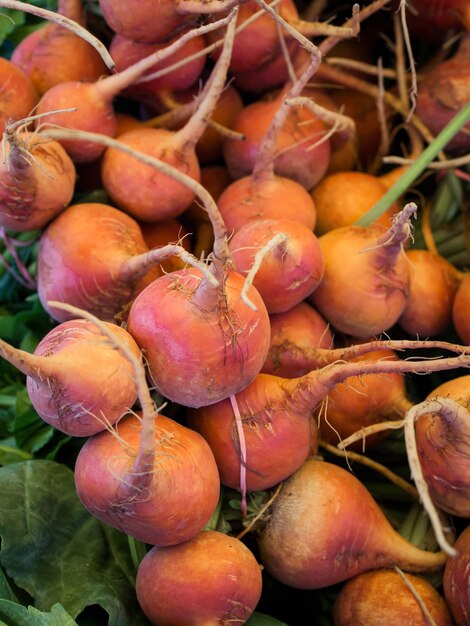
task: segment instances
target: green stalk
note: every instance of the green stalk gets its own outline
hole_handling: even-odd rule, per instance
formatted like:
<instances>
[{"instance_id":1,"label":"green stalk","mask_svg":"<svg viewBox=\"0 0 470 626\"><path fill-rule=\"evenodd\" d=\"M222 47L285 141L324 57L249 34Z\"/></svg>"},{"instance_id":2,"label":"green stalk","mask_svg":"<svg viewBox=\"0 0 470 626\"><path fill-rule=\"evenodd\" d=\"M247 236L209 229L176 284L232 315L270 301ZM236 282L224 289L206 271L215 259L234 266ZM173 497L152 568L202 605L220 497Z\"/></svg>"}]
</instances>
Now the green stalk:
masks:
<instances>
[{"instance_id":1,"label":"green stalk","mask_svg":"<svg viewBox=\"0 0 470 626\"><path fill-rule=\"evenodd\" d=\"M420 176L427 166L461 129L470 119L470 101L453 118L436 137L433 141L410 166L400 178L369 211L362 216L355 224L362 226L369 226L379 218L402 194L406 192L412 183Z\"/></svg>"}]
</instances>

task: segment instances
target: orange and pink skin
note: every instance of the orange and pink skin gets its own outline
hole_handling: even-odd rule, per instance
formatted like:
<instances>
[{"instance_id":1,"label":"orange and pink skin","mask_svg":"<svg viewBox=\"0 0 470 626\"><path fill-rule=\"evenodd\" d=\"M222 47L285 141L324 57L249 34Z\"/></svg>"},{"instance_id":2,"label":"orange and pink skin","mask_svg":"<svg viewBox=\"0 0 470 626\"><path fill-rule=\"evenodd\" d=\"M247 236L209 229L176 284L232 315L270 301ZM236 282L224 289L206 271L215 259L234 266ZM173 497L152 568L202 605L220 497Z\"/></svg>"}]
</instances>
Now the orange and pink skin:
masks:
<instances>
[{"instance_id":1,"label":"orange and pink skin","mask_svg":"<svg viewBox=\"0 0 470 626\"><path fill-rule=\"evenodd\" d=\"M378 247L378 240L386 230L378 226L367 227L351 226L336 229L327 233L319 238L325 264L325 271L321 283L308 299L337 331L360 338L366 338L380 334L395 324L405 309L409 287L409 264L404 252L388 251L386 247Z\"/></svg>"},{"instance_id":2,"label":"orange and pink skin","mask_svg":"<svg viewBox=\"0 0 470 626\"><path fill-rule=\"evenodd\" d=\"M378 422L401 419L412 405L406 396L405 378L401 373L385 373L383 374L372 374L349 377L342 383L337 384L328 394L326 404L320 411L319 422L321 435L324 440L335 445L362 428ZM391 350L380 350L361 355L351 361L360 361L397 360L396 354ZM383 434L376 436L369 436L366 441L367 450L382 438ZM349 447L359 451L363 450L364 442L361 440Z\"/></svg>"},{"instance_id":3,"label":"orange and pink skin","mask_svg":"<svg viewBox=\"0 0 470 626\"><path fill-rule=\"evenodd\" d=\"M229 69L232 74L236 75L254 71L265 65L282 52L277 25L270 15L264 13L240 32L236 34ZM241 25L254 14L260 11L260 6L252 0L248 1L240 5L237 23ZM282 0L277 8L281 17L287 20L294 20L298 18L298 12L293 0ZM216 31L209 34L209 41L214 42L221 38L220 32Z\"/></svg>"},{"instance_id":4,"label":"orange and pink skin","mask_svg":"<svg viewBox=\"0 0 470 626\"><path fill-rule=\"evenodd\" d=\"M328 587L369 570L398 566L406 571L415 572L433 571L441 568L447 556L442 553L432 553L421 550L403 538L393 528L366 488L352 473L333 464L311 458L307 460L297 472L283 484L282 490L271 507L269 519L259 535L260 558L269 573L286 585L302 589L318 589Z\"/></svg>"},{"instance_id":5,"label":"orange and pink skin","mask_svg":"<svg viewBox=\"0 0 470 626\"><path fill-rule=\"evenodd\" d=\"M77 81L68 81L54 85L42 96L37 109L38 114L48 113L52 111L73 108L77 109L69 112L60 112L47 115L46 119L48 124L70 129L102 134L113 138L117 128L117 124L112 101L112 97L103 97L98 87L99 83L88 83ZM102 155L105 150L105 146L91 141L78 140L59 140L74 162L79 163L93 161Z\"/></svg>"},{"instance_id":6,"label":"orange and pink skin","mask_svg":"<svg viewBox=\"0 0 470 626\"><path fill-rule=\"evenodd\" d=\"M317 238L308 227L297 221L285 219L254 220L246 224L237 231L230 241L229 247L238 271L246 276L253 264L256 253L269 243L276 234L281 233L287 236L287 241L277 246L265 256L254 278L253 283L263 299L269 313L283 313L299 303L312 293L319 285L323 275L324 267L322 252Z\"/></svg>"},{"instance_id":7,"label":"orange and pink skin","mask_svg":"<svg viewBox=\"0 0 470 626\"><path fill-rule=\"evenodd\" d=\"M454 546L457 551L457 556L449 559L445 565L443 581L444 597L455 621L458 626L467 626L470 622L470 597L468 591L470 587L470 569L468 565L470 558L470 526L467 526L460 534Z\"/></svg>"},{"instance_id":8,"label":"orange and pink skin","mask_svg":"<svg viewBox=\"0 0 470 626\"><path fill-rule=\"evenodd\" d=\"M240 540L217 531L205 530L189 541L174 547L154 547L146 555L139 565L136 582L137 597L143 611L152 622L161 626L218 626L222 624L245 623L256 607L261 596L262 586L261 570L254 555Z\"/></svg>"},{"instance_id":9,"label":"orange and pink skin","mask_svg":"<svg viewBox=\"0 0 470 626\"><path fill-rule=\"evenodd\" d=\"M123 2L119 0L100 0L99 4L105 20L109 26L114 32L134 41L146 43L163 42L170 38L188 19L177 12L177 3L173 0L127 0ZM190 14L190 20L194 17Z\"/></svg>"},{"instance_id":10,"label":"orange and pink skin","mask_svg":"<svg viewBox=\"0 0 470 626\"><path fill-rule=\"evenodd\" d=\"M142 278L124 276L122 270L125 263L131 257L148 251L138 224L129 216L111 206L95 203L83 203L69 207L52 221L41 236L38 254L38 291L41 302L55 320L64 321L73 317L70 313L53 309L46 304L50 300L61 301L89 311L105 321L114 321L115 316L130 302L137 292L160 274L159 270L153 270Z\"/></svg>"},{"instance_id":11,"label":"orange and pink skin","mask_svg":"<svg viewBox=\"0 0 470 626\"><path fill-rule=\"evenodd\" d=\"M77 81L92 82L110 73L98 52L87 42L67 29L55 23L49 23L25 37L15 48L11 57L12 62L25 71L30 77L39 93L42 94L56 84L67 81Z\"/></svg>"},{"instance_id":12,"label":"orange and pink skin","mask_svg":"<svg viewBox=\"0 0 470 626\"><path fill-rule=\"evenodd\" d=\"M0 58L0 130L2 135L6 124L9 120L18 121L32 114L34 108L38 103L39 99L39 95L31 79L23 70L7 59Z\"/></svg>"},{"instance_id":13,"label":"orange and pink skin","mask_svg":"<svg viewBox=\"0 0 470 626\"><path fill-rule=\"evenodd\" d=\"M156 169L117 149L108 149L103 157L102 166L102 179L104 188L118 207L142 221L156 221L178 217L192 204L195 194L188 186L160 172ZM199 182L200 178L200 167L194 148L183 151L178 142L177 133L163 129L142 128L129 131L120 136L118 140L126 145L147 155L161 160L170 165Z\"/></svg>"},{"instance_id":14,"label":"orange and pink skin","mask_svg":"<svg viewBox=\"0 0 470 626\"><path fill-rule=\"evenodd\" d=\"M221 195L218 201L218 206L229 233L235 232L241 228L250 221L269 219L292 219L302 223L311 230L315 228L316 218L316 207L310 195L302 185L288 178L278 176L254 178L253 176L246 176L235 181L228 185Z\"/></svg>"},{"instance_id":15,"label":"orange and pink skin","mask_svg":"<svg viewBox=\"0 0 470 626\"><path fill-rule=\"evenodd\" d=\"M260 371L269 347L269 317L261 297L253 287L248 292L248 296L256 305L258 311L253 311L240 297L245 278L231 270L224 276L222 287L215 288L203 279L199 270L188 268L162 277L151 284L135 299L129 312L128 329L144 352L155 387L165 397L184 406L199 407L217 402L239 391L248 385Z\"/></svg>"},{"instance_id":16,"label":"orange and pink skin","mask_svg":"<svg viewBox=\"0 0 470 626\"><path fill-rule=\"evenodd\" d=\"M121 352L117 350L93 323L85 320L71 320L57 326L44 337L33 354L47 358L47 369L45 375L37 378L27 377L28 394L35 409L43 420L60 431L72 436L85 437L91 436L113 424L132 407L136 400L137 394L131 365ZM140 350L131 336L121 327L109 324L109 328L115 333L117 341L123 343L133 352L136 357L140 357Z\"/></svg>"},{"instance_id":17,"label":"orange and pink skin","mask_svg":"<svg viewBox=\"0 0 470 626\"><path fill-rule=\"evenodd\" d=\"M410 277L409 292L405 308L397 324L411 336L415 337L419 336L425 338L435 336L445 331L452 324L452 309L459 282L455 268L445 259L427 250L412 249L406 252L409 263L409 273Z\"/></svg>"},{"instance_id":18,"label":"orange and pink skin","mask_svg":"<svg viewBox=\"0 0 470 626\"><path fill-rule=\"evenodd\" d=\"M196 535L210 519L218 503L220 483L217 467L209 446L199 434L158 413L155 419L155 445L153 467L142 467L142 476L131 478L129 474L139 451L141 422L137 416L129 415L119 421L115 432L105 431L89 438L78 455L74 473L77 492L84 506L92 515L140 541L154 545L167 546L187 541ZM138 473L139 469L134 467L132 471ZM129 480L133 480L137 483L132 485Z\"/></svg>"},{"instance_id":19,"label":"orange and pink skin","mask_svg":"<svg viewBox=\"0 0 470 626\"><path fill-rule=\"evenodd\" d=\"M29 132L22 132L14 139L20 143L12 149L10 143L6 141L6 164L0 164L0 225L17 232L23 232L42 228L53 218L68 206L74 194L76 174L73 162L59 143L51 140L45 141ZM20 147L26 147L32 158L26 158Z\"/></svg>"},{"instance_id":20,"label":"orange and pink skin","mask_svg":"<svg viewBox=\"0 0 470 626\"><path fill-rule=\"evenodd\" d=\"M309 411L297 410L295 402L291 402L278 378L265 374L259 374L248 387L236 394L236 399L240 412L246 444L246 490L251 491L269 489L287 478L303 464L317 441L317 430ZM202 435L209 443L218 466L222 484L235 489L241 489L240 480L241 454L238 433L230 400L226 399L213 405L190 411L188 417L188 425Z\"/></svg>"},{"instance_id":21,"label":"orange and pink skin","mask_svg":"<svg viewBox=\"0 0 470 626\"><path fill-rule=\"evenodd\" d=\"M292 179L307 189L310 189L323 178L327 170L330 157L330 143L328 139L323 140L326 130L324 124L305 108L292 107L276 142L276 157L274 161L274 171L277 175ZM277 98L271 101L257 101L245 107L235 119L233 129L245 135L246 139L242 141L227 139L224 144L224 157L230 173L235 179L251 175L259 154L262 141L280 104L280 100ZM309 150L314 144L318 144L313 149Z\"/></svg>"},{"instance_id":22,"label":"orange and pink skin","mask_svg":"<svg viewBox=\"0 0 470 626\"><path fill-rule=\"evenodd\" d=\"M269 352L261 372L287 378L294 378L302 375L316 368L318 364L311 359L316 348L331 349L333 345L333 336L326 321L309 303L305 301L296 305L284 313L270 315L271 331L271 339Z\"/></svg>"},{"instance_id":23,"label":"orange and pink skin","mask_svg":"<svg viewBox=\"0 0 470 626\"><path fill-rule=\"evenodd\" d=\"M133 98L153 101L158 100L163 91L180 91L191 88L199 78L206 64L206 56L200 57L165 75L160 78L134 84L126 89L126 93ZM110 53L116 64L117 71L122 71L153 53L170 45L182 34L164 43L140 43L125 38L120 35L114 35L110 45ZM190 40L176 52L162 62L156 64L143 75L150 74L176 63L203 50L205 46L205 39L201 36Z\"/></svg>"},{"instance_id":24,"label":"orange and pink skin","mask_svg":"<svg viewBox=\"0 0 470 626\"><path fill-rule=\"evenodd\" d=\"M424 578L409 574L405 574L407 581L403 579L403 572L384 569L361 574L347 582L340 590L333 607L334 626L402 626L407 623L416 626L429 626L430 622L413 592L407 582L411 585L418 594L432 618L435 626L455 626L444 599L433 585Z\"/></svg>"},{"instance_id":25,"label":"orange and pink skin","mask_svg":"<svg viewBox=\"0 0 470 626\"><path fill-rule=\"evenodd\" d=\"M416 423L416 440L419 459L432 501L440 508L448 513L459 517L470 518L470 449L468 443L470 435L470 425L468 421L468 414L456 415L446 419L442 414L428 413L419 417ZM429 399L440 397L450 398L470 411L470 375L465 375L450 380L440 385L428 395Z\"/></svg>"}]
</instances>

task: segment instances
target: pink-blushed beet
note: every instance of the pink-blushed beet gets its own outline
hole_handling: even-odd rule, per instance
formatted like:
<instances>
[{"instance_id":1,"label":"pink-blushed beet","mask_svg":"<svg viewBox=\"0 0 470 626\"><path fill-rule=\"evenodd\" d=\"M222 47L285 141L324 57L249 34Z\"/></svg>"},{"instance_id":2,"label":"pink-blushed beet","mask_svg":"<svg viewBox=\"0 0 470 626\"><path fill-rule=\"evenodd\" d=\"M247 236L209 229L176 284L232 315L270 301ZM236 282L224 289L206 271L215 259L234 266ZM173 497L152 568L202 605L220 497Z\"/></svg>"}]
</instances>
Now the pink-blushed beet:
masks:
<instances>
[{"instance_id":1,"label":"pink-blushed beet","mask_svg":"<svg viewBox=\"0 0 470 626\"><path fill-rule=\"evenodd\" d=\"M220 624L242 624L248 619L256 607L261 596L262 586L261 570L252 552L238 539L216 531L204 530L189 541L170 547L153 547L145 556L137 569L136 590L140 606L152 623L161 626L206 626Z\"/></svg>"},{"instance_id":2,"label":"pink-blushed beet","mask_svg":"<svg viewBox=\"0 0 470 626\"><path fill-rule=\"evenodd\" d=\"M257 311L252 310L241 298L244 279L238 272L230 271L224 276L222 286L216 289L203 278L200 271L195 269L186 269L166 275L150 284L134 301L130 309L127 328L145 354L154 385L163 396L185 406L198 407L217 402L246 387L259 372L265 359L269 345L269 317L261 297L253 287L248 291L248 296L255 304Z\"/></svg>"},{"instance_id":3,"label":"pink-blushed beet","mask_svg":"<svg viewBox=\"0 0 470 626\"><path fill-rule=\"evenodd\" d=\"M4 58L0 58L0 131L2 135L6 124L11 118L15 121L20 120L30 115L38 103L39 99L39 95L31 79L23 70L10 61Z\"/></svg>"},{"instance_id":4,"label":"pink-blushed beet","mask_svg":"<svg viewBox=\"0 0 470 626\"><path fill-rule=\"evenodd\" d=\"M78 80L88 82L92 82L109 73L103 60L97 51L88 42L60 24L53 22L49 22L28 35L18 43L12 53L11 60L29 75L39 93L43 94L52 86L61 82ZM84 11L81 0L59 0L57 12L85 27Z\"/></svg>"},{"instance_id":5,"label":"pink-blushed beet","mask_svg":"<svg viewBox=\"0 0 470 626\"><path fill-rule=\"evenodd\" d=\"M415 590L433 620L435 626L455 626L444 599L433 585L424 578L409 574L401 574L397 571L384 569L361 574L348 581L342 588L335 600L333 610L334 626L419 626L429 626L430 622L409 585Z\"/></svg>"},{"instance_id":6,"label":"pink-blushed beet","mask_svg":"<svg viewBox=\"0 0 470 626\"><path fill-rule=\"evenodd\" d=\"M38 294L43 305L56 321L64 321L72 317L68 312L51 309L47 304L49 300L61 301L89 311L105 321L114 321L115 316L123 310L140 290L161 274L157 266L152 269L146 262L148 250L137 222L121 211L111 206L97 203L84 203L70 206L51 222L40 238L37 264ZM139 268L134 265L139 259L145 264Z\"/></svg>"},{"instance_id":7,"label":"pink-blushed beet","mask_svg":"<svg viewBox=\"0 0 470 626\"><path fill-rule=\"evenodd\" d=\"M127 0L125 4L118 0L99 0L100 7L106 22L114 32L135 41L149 43L165 41L180 27L185 23L185 18L177 12L177 3L173 0ZM149 16L158 16L158 19L149 19ZM194 18L190 14L190 19Z\"/></svg>"},{"instance_id":8,"label":"pink-blushed beet","mask_svg":"<svg viewBox=\"0 0 470 626\"><path fill-rule=\"evenodd\" d=\"M470 580L470 570L468 566L470 555L470 526L467 526L460 534L454 546L457 551L457 556L448 559L444 571L443 586L445 599L455 621L458 626L467 626L470 621L470 600L469 596Z\"/></svg>"},{"instance_id":9,"label":"pink-blushed beet","mask_svg":"<svg viewBox=\"0 0 470 626\"><path fill-rule=\"evenodd\" d=\"M303 186L288 178L277 176L255 178L251 176L246 176L231 183L223 192L218 201L218 206L226 225L227 232L231 233L237 231L249 221L269 219L292 219L302 223L311 230L315 228L316 218L316 207L310 195Z\"/></svg>"},{"instance_id":10,"label":"pink-blushed beet","mask_svg":"<svg viewBox=\"0 0 470 626\"><path fill-rule=\"evenodd\" d=\"M326 130L324 124L305 108L292 107L276 141L276 157L274 161L274 170L277 175L293 179L307 189L311 189L326 174L330 156L330 142L325 138ZM235 179L251 174L258 156L262 141L281 102L279 97L271 101L257 101L245 107L235 119L233 129L245 135L247 139L242 142L227 138L224 145L224 158L230 173Z\"/></svg>"},{"instance_id":11,"label":"pink-blushed beet","mask_svg":"<svg viewBox=\"0 0 470 626\"><path fill-rule=\"evenodd\" d=\"M101 169L103 185L107 192L118 207L142 221L156 221L178 217L189 207L195 195L194 191L182 183L171 178L167 175L159 172L154 168L117 149L109 148L104 155ZM175 133L164 129L142 128L126 132L118 138L120 142L151 157L160 159L197 181L200 179L200 167L194 150L182 154L179 143L175 142Z\"/></svg>"},{"instance_id":12,"label":"pink-blushed beet","mask_svg":"<svg viewBox=\"0 0 470 626\"><path fill-rule=\"evenodd\" d=\"M352 474L338 466L313 458L307 460L293 476L284 482L280 493L272 505L269 517L259 536L260 561L274 577L286 585L303 589L318 589L330 586L369 570L398 566L406 571L419 573L440 569L445 561L446 556L443 552L434 553L421 550L397 533L363 484Z\"/></svg>"},{"instance_id":13,"label":"pink-blushed beet","mask_svg":"<svg viewBox=\"0 0 470 626\"><path fill-rule=\"evenodd\" d=\"M106 429L131 409L136 400L137 394L131 366L127 360L107 339L93 323L83 320L71 320L58 325L43 338L36 348L26 383L29 396L35 409L43 420L61 431L73 436L87 437ZM122 328L114 324L108 324L118 341L125 342L138 357L141 352L132 337ZM24 357L24 362L28 363L29 359Z\"/></svg>"},{"instance_id":14,"label":"pink-blushed beet","mask_svg":"<svg viewBox=\"0 0 470 626\"><path fill-rule=\"evenodd\" d=\"M325 319L307 302L302 302L283 313L270 315L271 331L271 341L268 355L262 369L262 372L288 378L300 376L311 370L315 367L311 359L312 351L316 348L328 349L333 347L333 336Z\"/></svg>"},{"instance_id":15,"label":"pink-blushed beet","mask_svg":"<svg viewBox=\"0 0 470 626\"><path fill-rule=\"evenodd\" d=\"M470 375L456 377L438 386L428 396L429 400L436 397L450 398L461 406L461 410L455 414L443 414L429 413L420 416L415 424L416 442L420 463L432 501L441 509L455 516L470 518L470 449L468 444L470 433Z\"/></svg>"},{"instance_id":16,"label":"pink-blushed beet","mask_svg":"<svg viewBox=\"0 0 470 626\"><path fill-rule=\"evenodd\" d=\"M425 73L420 81L416 105L416 112L434 135L438 134L465 105L470 99L470 65L469 61L470 53L470 32L462 37L458 50L452 58L437 64ZM470 128L469 122L446 144L446 151L452 154L463 154L468 153L470 146L469 132Z\"/></svg>"},{"instance_id":17,"label":"pink-blushed beet","mask_svg":"<svg viewBox=\"0 0 470 626\"><path fill-rule=\"evenodd\" d=\"M239 272L246 275L254 264L256 254L270 242L274 236L280 234L285 238L265 255L254 278L253 283L263 299L269 313L280 313L288 310L302 301L314 291L320 283L324 270L323 256L318 239L308 227L297 221L286 219L270 219L266 220L254 220L241 227L234 235L229 244L233 259Z\"/></svg>"},{"instance_id":18,"label":"pink-blushed beet","mask_svg":"<svg viewBox=\"0 0 470 626\"><path fill-rule=\"evenodd\" d=\"M236 400L240 414L245 442L245 461L242 460L240 441L232 405L229 399L225 399L215 404L193 410L188 415L188 425L196 430L208 441L217 462L222 484L235 489L241 489L240 470L242 461L246 468L245 486L248 491L269 489L287 478L301 466L317 442L317 429L309 411L295 401L289 402L283 387L275 385L276 379L266 374L259 374L247 388L236 394Z\"/></svg>"},{"instance_id":19,"label":"pink-blushed beet","mask_svg":"<svg viewBox=\"0 0 470 626\"><path fill-rule=\"evenodd\" d=\"M74 164L61 145L56 141L42 139L40 135L25 131L8 135L4 145L5 151L5 161L0 164L0 225L8 229L21 232L43 228L47 223L69 205L75 190L76 173Z\"/></svg>"},{"instance_id":20,"label":"pink-blushed beet","mask_svg":"<svg viewBox=\"0 0 470 626\"><path fill-rule=\"evenodd\" d=\"M202 55L193 61L159 78L141 82L131 85L126 89L126 94L136 99L155 104L162 92L166 90L173 91L181 91L189 88L196 83L205 66L206 57ZM116 34L113 38L110 45L110 52L116 64L117 70L121 71L134 64L156 51L170 45L177 37L163 43L140 43ZM147 70L144 75L150 74L181 61L185 58L202 51L206 45L203 35L190 40L175 53Z\"/></svg>"},{"instance_id":21,"label":"pink-blushed beet","mask_svg":"<svg viewBox=\"0 0 470 626\"><path fill-rule=\"evenodd\" d=\"M155 415L155 445L151 470L144 471L140 477L130 472L139 450L140 442L141 420L135 415L128 415L117 423L114 430L109 430L90 437L80 451L75 466L75 482L78 494L83 504L92 515L141 541L154 545L164 546L177 544L190 539L203 529L215 510L219 497L220 483L216 464L208 444L197 433L162 415Z\"/></svg>"}]
</instances>

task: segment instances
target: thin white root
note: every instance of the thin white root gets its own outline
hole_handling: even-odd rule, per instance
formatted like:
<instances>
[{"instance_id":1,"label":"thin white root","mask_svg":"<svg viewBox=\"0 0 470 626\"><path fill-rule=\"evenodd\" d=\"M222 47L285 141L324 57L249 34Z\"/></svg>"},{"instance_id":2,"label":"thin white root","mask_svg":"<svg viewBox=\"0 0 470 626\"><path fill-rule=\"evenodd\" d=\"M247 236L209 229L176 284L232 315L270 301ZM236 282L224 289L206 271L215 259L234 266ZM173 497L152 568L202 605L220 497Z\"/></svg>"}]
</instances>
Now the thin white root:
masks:
<instances>
[{"instance_id":1,"label":"thin white root","mask_svg":"<svg viewBox=\"0 0 470 626\"><path fill-rule=\"evenodd\" d=\"M241 298L251 309L255 311L257 310L256 306L248 297L247 292L252 285L256 274L259 270L265 256L276 248L285 246L289 238L285 233L278 233L262 248L256 253L253 264L246 277L241 293Z\"/></svg>"},{"instance_id":2,"label":"thin white root","mask_svg":"<svg viewBox=\"0 0 470 626\"><path fill-rule=\"evenodd\" d=\"M408 410L404 418L405 424L404 429L407 454L412 477L414 481L424 508L429 517L435 533L436 539L441 549L450 556L457 556L457 551L448 542L444 534L440 518L437 510L430 496L428 487L423 474L418 454L415 432L415 422L423 415L429 413L435 413L439 414L446 413L455 414L462 409L461 405L448 398L440 397L430 399L415 405Z\"/></svg>"}]
</instances>

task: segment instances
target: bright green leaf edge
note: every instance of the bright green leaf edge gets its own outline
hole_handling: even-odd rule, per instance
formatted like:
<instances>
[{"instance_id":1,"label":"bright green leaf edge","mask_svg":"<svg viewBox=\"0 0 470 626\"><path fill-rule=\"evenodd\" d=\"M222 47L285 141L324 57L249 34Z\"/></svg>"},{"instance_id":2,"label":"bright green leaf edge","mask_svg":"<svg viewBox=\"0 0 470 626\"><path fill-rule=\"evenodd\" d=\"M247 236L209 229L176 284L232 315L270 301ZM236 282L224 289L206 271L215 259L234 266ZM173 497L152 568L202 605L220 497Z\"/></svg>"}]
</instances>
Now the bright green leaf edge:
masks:
<instances>
[{"instance_id":1,"label":"bright green leaf edge","mask_svg":"<svg viewBox=\"0 0 470 626\"><path fill-rule=\"evenodd\" d=\"M413 163L409 168L372 208L363 215L360 219L356 221L356 225L363 226L369 226L379 218L401 195L407 191L409 187L435 158L470 119L470 101L461 110L444 128Z\"/></svg>"}]
</instances>

